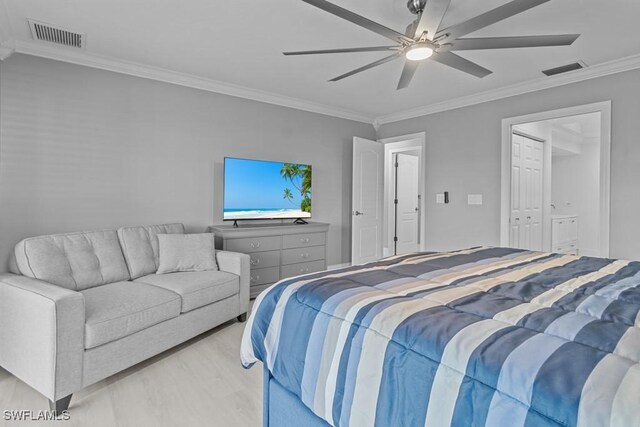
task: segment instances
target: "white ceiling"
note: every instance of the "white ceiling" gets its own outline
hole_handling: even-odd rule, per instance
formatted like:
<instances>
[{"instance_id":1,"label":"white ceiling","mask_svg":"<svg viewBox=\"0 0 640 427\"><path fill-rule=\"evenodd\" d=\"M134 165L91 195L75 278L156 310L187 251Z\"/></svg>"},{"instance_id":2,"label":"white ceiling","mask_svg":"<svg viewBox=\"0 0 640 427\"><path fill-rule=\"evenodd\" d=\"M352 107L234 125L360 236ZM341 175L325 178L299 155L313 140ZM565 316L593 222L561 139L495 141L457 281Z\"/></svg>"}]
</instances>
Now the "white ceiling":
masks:
<instances>
[{"instance_id":1,"label":"white ceiling","mask_svg":"<svg viewBox=\"0 0 640 427\"><path fill-rule=\"evenodd\" d=\"M554 0L468 36L500 36L579 33L583 34L572 46L465 52L459 54L495 72L481 80L434 62L422 63L409 89L395 90L402 67L402 61L395 61L335 83L326 82L331 78L384 56L385 52L329 55L306 57L284 57L281 51L387 45L386 39L298 0L241 1L203 0L174 1L168 0L0 0L5 2L0 22L9 27L0 30L17 42L33 43L26 19L30 18L87 34L86 53L151 66L323 105L373 118L442 102L541 78L541 70L581 60L592 66L625 57L640 54L637 25L640 15L640 0ZM413 18L406 8L406 0L332 0L337 4L401 32ZM507 2L503 0L453 0L443 23L445 27L465 20Z\"/></svg>"}]
</instances>

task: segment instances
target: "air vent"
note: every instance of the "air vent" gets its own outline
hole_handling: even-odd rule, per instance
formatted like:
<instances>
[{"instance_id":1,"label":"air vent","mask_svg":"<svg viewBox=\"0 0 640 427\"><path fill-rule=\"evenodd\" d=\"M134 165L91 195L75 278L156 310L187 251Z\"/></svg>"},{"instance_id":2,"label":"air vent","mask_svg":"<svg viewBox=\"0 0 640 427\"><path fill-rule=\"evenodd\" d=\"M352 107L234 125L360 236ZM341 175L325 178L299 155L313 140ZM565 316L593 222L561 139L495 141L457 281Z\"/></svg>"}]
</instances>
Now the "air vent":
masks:
<instances>
[{"instance_id":1,"label":"air vent","mask_svg":"<svg viewBox=\"0 0 640 427\"><path fill-rule=\"evenodd\" d=\"M35 40L48 42L70 47L80 48L84 48L86 35L74 32L60 27L28 19L32 35Z\"/></svg>"},{"instance_id":2,"label":"air vent","mask_svg":"<svg viewBox=\"0 0 640 427\"><path fill-rule=\"evenodd\" d=\"M587 64L582 61L578 61L578 62L550 69L544 70L541 72L548 76L551 76L564 73L581 69L586 68Z\"/></svg>"}]
</instances>

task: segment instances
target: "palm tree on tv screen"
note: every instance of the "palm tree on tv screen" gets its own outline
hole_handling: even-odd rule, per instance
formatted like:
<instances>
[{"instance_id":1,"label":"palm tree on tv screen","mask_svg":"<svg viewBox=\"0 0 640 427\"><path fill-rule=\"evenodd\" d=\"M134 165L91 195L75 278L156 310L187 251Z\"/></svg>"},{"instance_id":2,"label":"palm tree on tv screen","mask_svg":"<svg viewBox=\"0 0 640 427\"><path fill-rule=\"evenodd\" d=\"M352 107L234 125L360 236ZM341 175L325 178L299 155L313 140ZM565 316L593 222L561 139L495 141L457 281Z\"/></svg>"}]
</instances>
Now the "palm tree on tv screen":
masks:
<instances>
[{"instance_id":1,"label":"palm tree on tv screen","mask_svg":"<svg viewBox=\"0 0 640 427\"><path fill-rule=\"evenodd\" d=\"M284 163L281 169L280 174L285 180L290 182L293 187L300 193L302 199L300 205L301 211L311 213L311 185L312 169L311 165L304 165L289 163ZM283 198L288 200L293 203L293 191L289 188L285 188Z\"/></svg>"}]
</instances>

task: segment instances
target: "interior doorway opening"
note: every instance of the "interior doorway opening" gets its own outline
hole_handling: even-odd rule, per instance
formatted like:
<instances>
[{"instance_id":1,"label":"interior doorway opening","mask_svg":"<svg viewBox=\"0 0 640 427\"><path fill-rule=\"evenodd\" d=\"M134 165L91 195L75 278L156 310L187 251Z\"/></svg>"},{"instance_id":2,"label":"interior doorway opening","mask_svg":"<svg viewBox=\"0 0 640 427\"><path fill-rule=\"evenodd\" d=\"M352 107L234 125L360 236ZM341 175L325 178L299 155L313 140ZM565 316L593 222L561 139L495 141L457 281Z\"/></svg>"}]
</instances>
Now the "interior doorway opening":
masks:
<instances>
[{"instance_id":1,"label":"interior doorway opening","mask_svg":"<svg viewBox=\"0 0 640 427\"><path fill-rule=\"evenodd\" d=\"M412 252L423 251L425 246L425 202L424 198L425 190L425 132L384 139L379 141L384 145L384 176L383 215L383 256L399 255Z\"/></svg>"},{"instance_id":2,"label":"interior doorway opening","mask_svg":"<svg viewBox=\"0 0 640 427\"><path fill-rule=\"evenodd\" d=\"M605 102L503 120L503 143L501 239L501 245L525 249L566 254L605 257L609 257L610 103Z\"/></svg>"}]
</instances>

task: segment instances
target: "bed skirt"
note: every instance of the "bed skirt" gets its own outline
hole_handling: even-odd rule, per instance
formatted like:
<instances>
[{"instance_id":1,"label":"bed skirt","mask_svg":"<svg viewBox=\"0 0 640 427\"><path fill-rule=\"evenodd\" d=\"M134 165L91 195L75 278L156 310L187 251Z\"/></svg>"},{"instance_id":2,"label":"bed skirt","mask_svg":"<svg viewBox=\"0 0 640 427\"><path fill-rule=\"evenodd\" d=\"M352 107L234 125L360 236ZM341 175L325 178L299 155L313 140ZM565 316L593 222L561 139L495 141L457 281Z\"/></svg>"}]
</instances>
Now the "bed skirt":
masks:
<instances>
[{"instance_id":1,"label":"bed skirt","mask_svg":"<svg viewBox=\"0 0 640 427\"><path fill-rule=\"evenodd\" d=\"M263 401L263 427L329 427L330 425L310 411L297 396L287 390L275 379L271 375L268 369L264 368Z\"/></svg>"}]
</instances>

